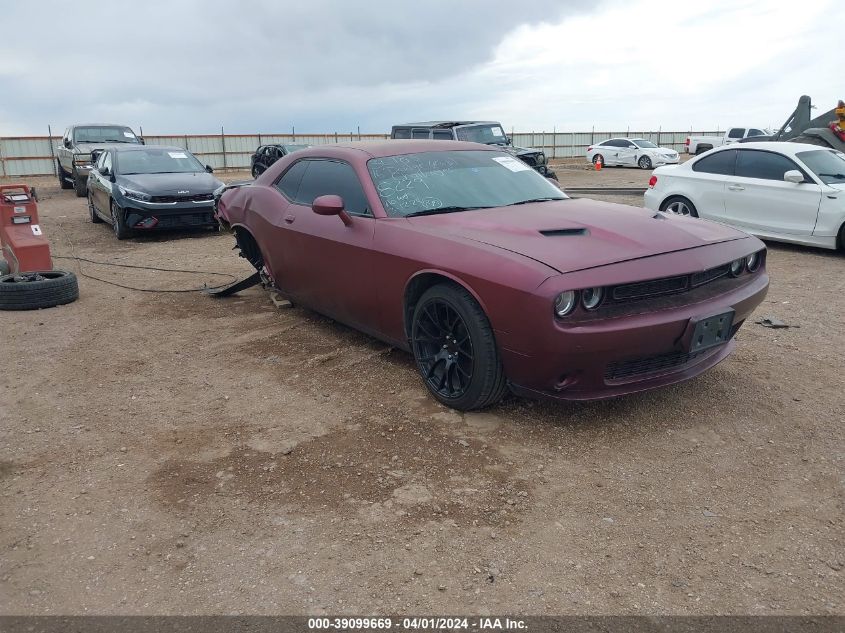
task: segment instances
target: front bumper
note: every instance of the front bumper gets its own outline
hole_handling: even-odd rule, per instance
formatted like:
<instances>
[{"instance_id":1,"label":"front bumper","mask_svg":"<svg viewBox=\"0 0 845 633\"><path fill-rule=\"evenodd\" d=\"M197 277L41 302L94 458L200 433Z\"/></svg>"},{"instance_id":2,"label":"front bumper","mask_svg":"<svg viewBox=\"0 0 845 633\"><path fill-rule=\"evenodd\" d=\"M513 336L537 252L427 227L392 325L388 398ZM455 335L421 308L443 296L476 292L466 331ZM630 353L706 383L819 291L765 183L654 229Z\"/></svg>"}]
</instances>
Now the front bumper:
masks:
<instances>
[{"instance_id":1,"label":"front bumper","mask_svg":"<svg viewBox=\"0 0 845 633\"><path fill-rule=\"evenodd\" d=\"M652 157L652 162L655 167L659 166L670 165L677 165L680 161L680 155L678 155L673 158L661 156Z\"/></svg>"},{"instance_id":2,"label":"front bumper","mask_svg":"<svg viewBox=\"0 0 845 633\"><path fill-rule=\"evenodd\" d=\"M160 230L186 228L195 228L217 226L218 222L214 216L214 204L212 200L196 203L192 202L162 205L148 204L130 199L124 199L123 209L127 227L133 230Z\"/></svg>"},{"instance_id":3,"label":"front bumper","mask_svg":"<svg viewBox=\"0 0 845 633\"><path fill-rule=\"evenodd\" d=\"M738 284L733 279L713 282L711 287L656 299L651 307L647 302L623 308L619 313L570 322L556 321L549 314L550 325L540 330L536 327L531 330L532 350L508 349L505 336L501 351L506 374L514 392L528 396L565 400L589 400L609 398L647 390L688 380L711 368L729 355L735 346L733 337L766 295L769 280L765 270L760 270ZM735 311L729 339L726 343L695 353L688 353L682 341L692 320L729 311Z\"/></svg>"}]
</instances>

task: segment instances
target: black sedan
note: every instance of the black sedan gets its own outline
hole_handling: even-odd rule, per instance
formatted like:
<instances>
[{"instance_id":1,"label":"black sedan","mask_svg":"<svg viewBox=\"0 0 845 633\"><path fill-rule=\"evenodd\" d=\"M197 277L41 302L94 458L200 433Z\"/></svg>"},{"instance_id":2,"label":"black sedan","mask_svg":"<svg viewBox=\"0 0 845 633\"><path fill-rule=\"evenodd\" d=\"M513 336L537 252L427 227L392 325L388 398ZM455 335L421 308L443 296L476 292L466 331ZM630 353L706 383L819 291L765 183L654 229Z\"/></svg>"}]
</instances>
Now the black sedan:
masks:
<instances>
[{"instance_id":1,"label":"black sedan","mask_svg":"<svg viewBox=\"0 0 845 633\"><path fill-rule=\"evenodd\" d=\"M293 152L311 147L310 145L302 144L269 144L260 146L258 148L251 157L251 172L253 177L256 178L279 159Z\"/></svg>"},{"instance_id":2,"label":"black sedan","mask_svg":"<svg viewBox=\"0 0 845 633\"><path fill-rule=\"evenodd\" d=\"M111 223L116 237L121 240L130 236L136 231L207 227L217 227L217 222L213 214L213 191L223 184L211 174L212 167L204 166L187 150L178 147L140 146L108 147L98 154L88 179L88 202L91 221L95 223L105 221Z\"/></svg>"}]
</instances>

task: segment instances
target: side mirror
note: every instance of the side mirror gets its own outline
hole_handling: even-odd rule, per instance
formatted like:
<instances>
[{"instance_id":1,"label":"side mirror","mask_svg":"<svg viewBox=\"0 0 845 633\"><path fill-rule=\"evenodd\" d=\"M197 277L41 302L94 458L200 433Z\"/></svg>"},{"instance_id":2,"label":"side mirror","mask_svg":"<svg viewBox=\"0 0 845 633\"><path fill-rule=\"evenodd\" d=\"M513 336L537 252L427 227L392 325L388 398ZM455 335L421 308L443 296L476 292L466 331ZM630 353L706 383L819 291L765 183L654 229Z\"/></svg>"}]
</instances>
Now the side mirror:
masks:
<instances>
[{"instance_id":1,"label":"side mirror","mask_svg":"<svg viewBox=\"0 0 845 633\"><path fill-rule=\"evenodd\" d=\"M101 171L100 169L100 174L103 176L110 176L111 174L110 170L106 167L103 167Z\"/></svg>"},{"instance_id":2,"label":"side mirror","mask_svg":"<svg viewBox=\"0 0 845 633\"><path fill-rule=\"evenodd\" d=\"M64 139L64 147L69 149L72 145L71 141L68 139Z\"/></svg>"},{"instance_id":3,"label":"side mirror","mask_svg":"<svg viewBox=\"0 0 845 633\"><path fill-rule=\"evenodd\" d=\"M800 171L796 170L790 170L785 172L783 177L784 181L799 184L805 181L804 175Z\"/></svg>"},{"instance_id":4,"label":"side mirror","mask_svg":"<svg viewBox=\"0 0 845 633\"><path fill-rule=\"evenodd\" d=\"M319 215L325 216L338 215L346 226L350 226L352 222L351 218L345 210L343 201L341 197L336 195L324 195L316 198L312 204L312 210Z\"/></svg>"},{"instance_id":5,"label":"side mirror","mask_svg":"<svg viewBox=\"0 0 845 633\"><path fill-rule=\"evenodd\" d=\"M140 144L145 145L145 139L142 137L137 137L139 141Z\"/></svg>"},{"instance_id":6,"label":"side mirror","mask_svg":"<svg viewBox=\"0 0 845 633\"><path fill-rule=\"evenodd\" d=\"M214 170L213 169L210 165L206 165L205 167L205 171L208 173L213 173Z\"/></svg>"}]
</instances>

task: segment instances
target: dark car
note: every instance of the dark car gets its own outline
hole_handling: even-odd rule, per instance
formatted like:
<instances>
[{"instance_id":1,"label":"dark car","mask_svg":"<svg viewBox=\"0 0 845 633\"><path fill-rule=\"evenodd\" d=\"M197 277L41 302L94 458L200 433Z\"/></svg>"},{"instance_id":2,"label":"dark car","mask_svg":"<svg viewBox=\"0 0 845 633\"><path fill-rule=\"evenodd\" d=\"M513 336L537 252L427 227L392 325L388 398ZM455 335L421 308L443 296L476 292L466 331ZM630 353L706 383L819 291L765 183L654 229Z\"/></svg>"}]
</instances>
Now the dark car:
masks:
<instances>
[{"instance_id":1,"label":"dark car","mask_svg":"<svg viewBox=\"0 0 845 633\"><path fill-rule=\"evenodd\" d=\"M95 163L89 175L88 188L88 203L91 222L98 223L104 220L111 223L117 239L125 239L137 231L218 226L213 211L213 191L224 184L211 174L212 168L207 165L203 166L189 151L179 147L139 146L109 147L96 153Z\"/></svg>"},{"instance_id":2,"label":"dark car","mask_svg":"<svg viewBox=\"0 0 845 633\"><path fill-rule=\"evenodd\" d=\"M310 145L304 144L269 144L260 146L257 149L251 156L251 172L253 177L256 178L279 159L293 152L311 147Z\"/></svg>"},{"instance_id":3,"label":"dark car","mask_svg":"<svg viewBox=\"0 0 845 633\"><path fill-rule=\"evenodd\" d=\"M722 224L599 201L569 198L556 186L499 147L452 141L386 141L318 146L283 158L252 183L221 191L216 211L222 225L233 229L242 254L286 297L412 353L426 387L442 403L463 411L495 403L509 388L516 393L570 400L606 398L675 383L695 377L727 357L735 346L734 335L766 295L765 245L756 238Z\"/></svg>"},{"instance_id":4,"label":"dark car","mask_svg":"<svg viewBox=\"0 0 845 633\"><path fill-rule=\"evenodd\" d=\"M535 148L525 148L514 146L499 122L491 121L433 121L396 125L392 126L391 139L414 139L455 140L472 142L498 146L504 151L518 158L530 166L543 176L557 180L557 176L548 166L547 158L543 150Z\"/></svg>"}]
</instances>

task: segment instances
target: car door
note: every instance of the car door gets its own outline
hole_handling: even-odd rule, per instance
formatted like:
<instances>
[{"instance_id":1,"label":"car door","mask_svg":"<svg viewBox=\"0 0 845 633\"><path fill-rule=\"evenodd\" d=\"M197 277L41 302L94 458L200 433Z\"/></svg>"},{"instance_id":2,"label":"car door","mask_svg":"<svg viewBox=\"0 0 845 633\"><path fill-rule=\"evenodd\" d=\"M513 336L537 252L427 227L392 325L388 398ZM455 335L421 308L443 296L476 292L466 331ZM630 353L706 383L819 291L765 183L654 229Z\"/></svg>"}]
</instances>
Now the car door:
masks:
<instances>
[{"instance_id":1,"label":"car door","mask_svg":"<svg viewBox=\"0 0 845 633\"><path fill-rule=\"evenodd\" d=\"M626 166L634 166L637 162L637 153L638 149L636 145L625 139L620 139L618 142L619 145L618 150L619 164Z\"/></svg>"},{"instance_id":2,"label":"car door","mask_svg":"<svg viewBox=\"0 0 845 633\"><path fill-rule=\"evenodd\" d=\"M721 221L725 221L725 196L726 178L735 175L736 150L731 149L716 150L693 161L691 171L692 175L685 185L685 190L681 192L694 203L699 217ZM684 173L681 171L673 173Z\"/></svg>"},{"instance_id":3,"label":"car door","mask_svg":"<svg viewBox=\"0 0 845 633\"><path fill-rule=\"evenodd\" d=\"M620 151L620 143L618 139L611 139L602 143L599 147L599 153L603 154L605 165L610 166L621 165L619 153Z\"/></svg>"},{"instance_id":4,"label":"car door","mask_svg":"<svg viewBox=\"0 0 845 633\"><path fill-rule=\"evenodd\" d=\"M111 186L110 176L104 172L109 172L113 171L113 162L112 153L108 150L104 150L98 158L95 168L91 173L92 177L89 181L89 189L95 207L104 215L109 215L109 205Z\"/></svg>"},{"instance_id":5,"label":"car door","mask_svg":"<svg viewBox=\"0 0 845 633\"><path fill-rule=\"evenodd\" d=\"M735 176L727 179L725 195L725 217L728 222L754 233L764 234L811 235L815 225L821 200L821 187L810 179L805 170L801 169L791 158L773 151L753 149L740 149L737 156ZM802 184L784 181L784 173L795 169L804 174L805 180Z\"/></svg>"},{"instance_id":6,"label":"car door","mask_svg":"<svg viewBox=\"0 0 845 633\"><path fill-rule=\"evenodd\" d=\"M375 329L378 316L377 286L372 283L374 258L371 249L376 223L357 174L349 163L332 159L302 159L293 165L303 172L295 193L282 191L291 201L283 219L284 243L287 247L277 279L284 290L303 304L345 323L365 329ZM351 220L349 227L337 216L322 216L314 213L310 205L316 197L332 194L341 196Z\"/></svg>"}]
</instances>

